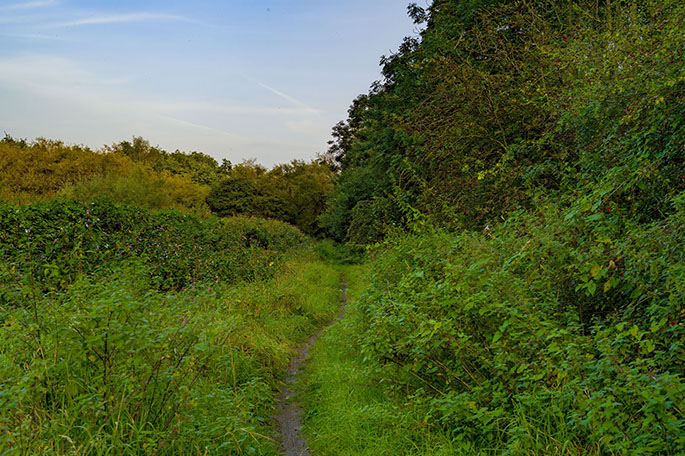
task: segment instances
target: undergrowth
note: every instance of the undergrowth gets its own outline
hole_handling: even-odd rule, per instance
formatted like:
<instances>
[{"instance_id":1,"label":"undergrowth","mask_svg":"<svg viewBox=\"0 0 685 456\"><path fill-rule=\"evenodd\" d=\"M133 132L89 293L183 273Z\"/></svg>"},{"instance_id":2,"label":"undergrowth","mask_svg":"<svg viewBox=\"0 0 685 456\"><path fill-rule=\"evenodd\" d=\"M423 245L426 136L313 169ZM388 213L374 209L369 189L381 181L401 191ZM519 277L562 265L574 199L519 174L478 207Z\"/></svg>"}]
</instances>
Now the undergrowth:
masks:
<instances>
[{"instance_id":1,"label":"undergrowth","mask_svg":"<svg viewBox=\"0 0 685 456\"><path fill-rule=\"evenodd\" d=\"M297 345L339 310L339 272L319 261L298 230L280 223L245 219L222 220L200 219L172 212L156 213L105 203L54 202L29 206L4 206L0 273L0 455L110 455L277 454L272 427L275 397L280 380Z\"/></svg>"},{"instance_id":2,"label":"undergrowth","mask_svg":"<svg viewBox=\"0 0 685 456\"><path fill-rule=\"evenodd\" d=\"M306 428L320 454L678 455L685 446L685 387L683 380L685 327L682 199L675 198L672 215L651 224L619 223L608 213L577 215L575 206L563 209L548 204L535 212L522 212L482 233L467 232L451 234L436 230L390 240L376 250L374 259L368 266L369 282L352 305L348 318L328 331L315 349L305 396L310 407Z\"/></svg>"}]
</instances>

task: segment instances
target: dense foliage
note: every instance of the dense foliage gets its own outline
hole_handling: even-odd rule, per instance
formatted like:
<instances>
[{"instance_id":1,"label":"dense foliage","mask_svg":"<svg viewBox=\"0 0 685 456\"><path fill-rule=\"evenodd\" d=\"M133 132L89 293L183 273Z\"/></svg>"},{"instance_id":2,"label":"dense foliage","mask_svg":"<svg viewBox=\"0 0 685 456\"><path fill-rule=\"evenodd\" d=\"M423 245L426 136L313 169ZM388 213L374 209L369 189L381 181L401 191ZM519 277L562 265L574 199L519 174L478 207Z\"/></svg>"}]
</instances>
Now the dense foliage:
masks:
<instances>
[{"instance_id":1,"label":"dense foliage","mask_svg":"<svg viewBox=\"0 0 685 456\"><path fill-rule=\"evenodd\" d=\"M131 206L116 205L106 198L89 203L81 203L70 200L39 203L23 206L0 204L0 253L9 269L2 271L5 286L22 288L29 280L46 290L59 290L72 283L79 274L97 271L127 260L136 259L148 265L152 281L158 289L179 289L197 280L213 280L232 281L238 278L268 277L268 266L287 247L304 242L305 238L296 228L280 223L247 219L233 220L205 219L172 211L152 212Z\"/></svg>"},{"instance_id":2,"label":"dense foliage","mask_svg":"<svg viewBox=\"0 0 685 456\"><path fill-rule=\"evenodd\" d=\"M476 233L423 235L402 240L374 263L375 277L359 303L358 345L372 358L388 364L380 377L391 383L398 382L411 391L411 402L420 403L430 425L475 448L496 448L505 454L529 454L548 449L562 454L565 448L574 448L574 454L677 454L685 446L684 385L685 349L685 271L682 246L685 241L685 222L682 197L675 214L645 229L632 229L619 237L603 237L610 224L604 221L570 223L553 207L537 215L520 214L509 218L506 224L490 235Z\"/></svg>"},{"instance_id":3,"label":"dense foliage","mask_svg":"<svg viewBox=\"0 0 685 456\"><path fill-rule=\"evenodd\" d=\"M23 203L54 197L88 201L105 196L116 202L153 209L174 209L206 215L210 211L222 217L236 216L250 216L280 220L293 224L309 235L318 235L322 233L318 218L326 210L326 198L332 187L333 172L329 165L315 161L308 163L300 161L278 165L269 170L248 160L235 166L225 159L220 165L211 156L198 152L185 153L178 151L169 153L138 137L95 151L86 147L65 145L62 141L39 139L31 143L6 136L0 143L0 200Z\"/></svg>"},{"instance_id":4,"label":"dense foliage","mask_svg":"<svg viewBox=\"0 0 685 456\"><path fill-rule=\"evenodd\" d=\"M209 191L208 183L196 178L198 163L213 162L214 169L220 169L212 158L202 154L185 155L179 152L170 155L150 145L141 138L134 138L132 149L148 153L133 154L126 148L127 142L99 151L94 151L86 147L65 145L62 141L39 139L30 143L24 140L16 140L7 135L0 143L0 199L17 203L28 203L57 196L89 201L100 196L107 196L120 203L131 204L152 209L175 209L203 213L207 212L205 199ZM154 154L167 158L186 157L185 168L176 167L174 172L160 165L161 158L153 163L148 157Z\"/></svg>"},{"instance_id":5,"label":"dense foliage","mask_svg":"<svg viewBox=\"0 0 685 456\"><path fill-rule=\"evenodd\" d=\"M571 200L601 186L606 199L617 205L625 216L653 220L672 210L667 198L683 184L683 52L683 8L680 2L464 2L437 0L426 10L413 5L409 10L416 22L425 26L419 39L407 38L396 54L382 58L384 80L375 84L369 94L360 96L351 106L348 119L334 127L335 140L329 152L342 169L330 202L332 207L324 220L335 238L364 242L379 240L396 226L408 226L416 208L442 226L480 228L519 207L534 208L534 196L541 193Z\"/></svg>"},{"instance_id":6,"label":"dense foliage","mask_svg":"<svg viewBox=\"0 0 685 456\"><path fill-rule=\"evenodd\" d=\"M306 233L312 235L322 234L318 218L326 208L326 197L331 190L333 173L328 165L316 162L306 163L299 161L276 166L270 170L249 161L232 167L228 176L220 181L212 190L207 199L210 209L219 216L248 215L264 218L271 218L288 222L298 227Z\"/></svg>"},{"instance_id":7,"label":"dense foliage","mask_svg":"<svg viewBox=\"0 0 685 456\"><path fill-rule=\"evenodd\" d=\"M356 335L356 344L348 350L360 366L344 365L357 383L375 385L376 396L357 395L349 384L325 388L332 394L358 398L342 412L324 407L311 418L311 433L330 443L347 438L324 424L343 420L353 407L381 411L424 440L411 447L399 434L381 445L373 433L357 453L455 454L514 454L677 455L685 449L685 288L685 196L685 72L682 45L685 40L685 8L681 2L508 2L437 0L425 9L412 5L409 13L424 27L419 38L407 38L396 54L383 58L384 80L353 102L347 121L336 125L330 153L342 169L323 220L337 239L377 244L372 283L359 298L349 335ZM359 429L369 428L381 418L358 416ZM311 378L334 370L332 366L315 368ZM344 356L330 348L327 356Z\"/></svg>"},{"instance_id":8,"label":"dense foliage","mask_svg":"<svg viewBox=\"0 0 685 456\"><path fill-rule=\"evenodd\" d=\"M306 239L295 227L279 222L245 218L207 219L172 211L153 212L100 199L92 203L50 201L24 206L0 204L0 453L8 455L114 454L141 455L234 454L277 454L270 425L278 382L297 343L338 310L339 273L317 261L309 251L297 251Z\"/></svg>"}]
</instances>

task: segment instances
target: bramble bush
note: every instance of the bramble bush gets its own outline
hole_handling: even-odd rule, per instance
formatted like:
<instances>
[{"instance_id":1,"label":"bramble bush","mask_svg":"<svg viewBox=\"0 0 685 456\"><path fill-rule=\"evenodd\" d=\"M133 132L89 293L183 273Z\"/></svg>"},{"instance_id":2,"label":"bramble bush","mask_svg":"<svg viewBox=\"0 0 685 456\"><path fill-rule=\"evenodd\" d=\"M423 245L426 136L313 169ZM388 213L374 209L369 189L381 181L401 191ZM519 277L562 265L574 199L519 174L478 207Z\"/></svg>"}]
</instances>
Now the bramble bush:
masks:
<instances>
[{"instance_id":1,"label":"bramble bush","mask_svg":"<svg viewBox=\"0 0 685 456\"><path fill-rule=\"evenodd\" d=\"M173 211L153 212L100 199L90 203L51 201L26 206L0 205L0 455L121 454L140 455L233 454L278 454L270 426L277 386L296 345L339 310L339 273L315 259L300 230L280 222L249 219L203 219Z\"/></svg>"},{"instance_id":2,"label":"bramble bush","mask_svg":"<svg viewBox=\"0 0 685 456\"><path fill-rule=\"evenodd\" d=\"M385 364L386 384L396 383L399 396L409 388L413 403L422 404L427 422L478 448L496 449L501 454L522 454L551 449L560 454L572 449L572 454L677 454L685 445L685 421L682 408L685 398L683 378L685 327L685 272L682 247L685 236L684 200L681 195L673 200L674 208L670 216L647 225L629 224L617 232L612 216L602 212L574 217L575 208L563 209L549 205L534 213L521 211L485 233L427 234L396 240L375 260L373 285L359 299L358 342L368 357Z\"/></svg>"},{"instance_id":3,"label":"bramble bush","mask_svg":"<svg viewBox=\"0 0 685 456\"><path fill-rule=\"evenodd\" d=\"M202 280L230 281L270 276L274 269L268 265L278 260L286 250L305 242L305 236L292 226L274 221L257 221L246 219L221 220L217 218L203 218L174 211L153 212L131 206L114 204L111 200L101 198L87 204L71 200L42 202L24 206L17 206L6 203L0 204L0 253L7 266L4 279L7 288L14 289L30 281L45 290L59 290L70 283L80 274L108 268L124 260L140 259L149 267L148 272L157 289L181 289L189 283Z\"/></svg>"}]
</instances>

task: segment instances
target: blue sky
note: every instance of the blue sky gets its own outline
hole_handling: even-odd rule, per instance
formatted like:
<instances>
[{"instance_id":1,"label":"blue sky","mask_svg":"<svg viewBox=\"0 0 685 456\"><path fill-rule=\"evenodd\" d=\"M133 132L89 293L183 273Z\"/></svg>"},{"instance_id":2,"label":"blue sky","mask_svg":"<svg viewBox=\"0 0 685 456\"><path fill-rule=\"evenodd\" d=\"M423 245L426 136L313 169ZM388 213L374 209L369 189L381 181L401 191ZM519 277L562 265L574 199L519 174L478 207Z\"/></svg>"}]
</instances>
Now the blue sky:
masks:
<instances>
[{"instance_id":1,"label":"blue sky","mask_svg":"<svg viewBox=\"0 0 685 456\"><path fill-rule=\"evenodd\" d=\"M33 139L40 136L95 148L139 136L168 150L200 151L236 162L250 157L267 166L296 159L311 159L325 150L333 124L345 118L350 102L380 76L379 57L397 49L404 36L415 34L415 27L405 13L408 0L231 0L164 1L0 0L0 129L17 138Z\"/></svg>"}]
</instances>

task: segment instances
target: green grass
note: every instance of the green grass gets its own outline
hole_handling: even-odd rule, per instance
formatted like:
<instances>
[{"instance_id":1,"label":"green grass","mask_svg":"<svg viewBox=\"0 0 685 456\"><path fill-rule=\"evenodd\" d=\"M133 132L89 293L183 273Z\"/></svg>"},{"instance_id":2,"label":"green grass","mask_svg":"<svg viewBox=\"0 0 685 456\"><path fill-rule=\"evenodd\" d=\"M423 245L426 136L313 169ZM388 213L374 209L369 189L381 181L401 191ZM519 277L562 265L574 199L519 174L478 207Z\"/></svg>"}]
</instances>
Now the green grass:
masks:
<instances>
[{"instance_id":1,"label":"green grass","mask_svg":"<svg viewBox=\"0 0 685 456\"><path fill-rule=\"evenodd\" d=\"M432 429L430 423L423 421L423 417L415 406L397 399L393 392L394 386L377 382L380 366L366 360L360 349L355 320L360 317L354 300L368 283L369 266L347 266L342 268L348 287L347 293L349 301L345 318L325 330L321 337L315 344L300 387L300 395L305 405L305 416L304 430L313 453L318 456L351 455L367 456L386 455L440 455L455 454L456 448L449 439ZM478 454L470 450L467 454Z\"/></svg>"},{"instance_id":2,"label":"green grass","mask_svg":"<svg viewBox=\"0 0 685 456\"><path fill-rule=\"evenodd\" d=\"M83 276L64 292L43 295L27 290L28 307L0 307L0 454L4 456L35 455L132 455L277 454L272 425L275 396L279 382L297 346L339 310L339 272L317 260L311 249L302 249L287 255L272 278L229 285L219 282L195 283L180 291L161 292L151 287L148 271L143 263L131 263L108 274Z\"/></svg>"}]
</instances>

